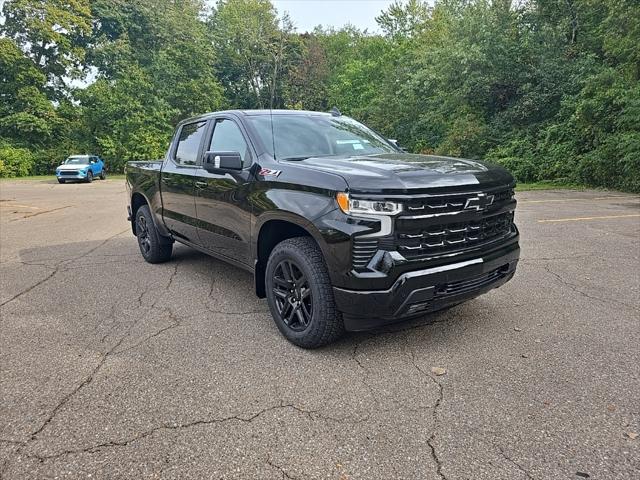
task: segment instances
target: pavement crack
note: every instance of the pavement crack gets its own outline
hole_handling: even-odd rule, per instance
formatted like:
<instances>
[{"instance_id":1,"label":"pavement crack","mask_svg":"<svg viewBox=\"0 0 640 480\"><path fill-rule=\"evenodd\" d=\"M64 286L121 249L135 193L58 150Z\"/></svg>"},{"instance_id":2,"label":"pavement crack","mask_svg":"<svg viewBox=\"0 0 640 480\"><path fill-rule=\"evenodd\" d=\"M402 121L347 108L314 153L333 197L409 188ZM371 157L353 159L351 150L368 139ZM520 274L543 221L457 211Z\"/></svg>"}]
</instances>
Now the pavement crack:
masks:
<instances>
[{"instance_id":1,"label":"pavement crack","mask_svg":"<svg viewBox=\"0 0 640 480\"><path fill-rule=\"evenodd\" d=\"M494 444L496 448L500 453L505 460L506 460L514 466L521 472L530 480L536 480L525 468L506 454L504 450L500 445Z\"/></svg>"},{"instance_id":2,"label":"pavement crack","mask_svg":"<svg viewBox=\"0 0 640 480\"><path fill-rule=\"evenodd\" d=\"M129 230L123 230L123 231L115 234L109 237L91 249L79 256L71 259L67 259L59 262L53 266L32 262L26 262L22 261L16 262L27 265L36 265L51 269L48 275L34 284L1 303L0 306L1 307L17 299L53 278L58 273L61 271L65 271L62 266L81 259L89 255L115 237L124 233Z\"/></svg>"},{"instance_id":3,"label":"pavement crack","mask_svg":"<svg viewBox=\"0 0 640 480\"><path fill-rule=\"evenodd\" d=\"M151 436L161 431L177 431L192 428L198 426L203 426L233 422L250 423L268 413L276 410L287 409L306 415L311 419L315 411L303 409L293 404L285 404L281 403L265 408L247 416L237 415L233 415L226 417L218 418L200 419L185 423L170 423L168 422L140 433L127 439L110 441L77 449L69 449L50 455L29 454L28 456L34 458L42 462L67 456L87 453L92 454L104 449L121 447L125 447Z\"/></svg>"},{"instance_id":4,"label":"pavement crack","mask_svg":"<svg viewBox=\"0 0 640 480\"><path fill-rule=\"evenodd\" d=\"M355 343L351 356L351 357L358 365L360 369L362 369L366 374L367 370L358 358L358 356L357 352L362 342L362 341Z\"/></svg>"},{"instance_id":5,"label":"pavement crack","mask_svg":"<svg viewBox=\"0 0 640 480\"><path fill-rule=\"evenodd\" d=\"M111 240L116 237L125 233L129 231L129 228L122 231L114 234L108 237L102 241L97 245L93 247L87 251L76 257L71 258L63 261L59 263L65 265L70 263L75 262L88 256L103 246Z\"/></svg>"},{"instance_id":6,"label":"pavement crack","mask_svg":"<svg viewBox=\"0 0 640 480\"><path fill-rule=\"evenodd\" d=\"M160 329L131 346L125 348L114 352L113 355L118 355L128 351L134 350L147 342L153 338L157 337L165 332L178 327L181 326L181 322L175 314L170 308L162 309L162 311L168 312L171 324ZM156 309L158 307L151 307Z\"/></svg>"},{"instance_id":7,"label":"pavement crack","mask_svg":"<svg viewBox=\"0 0 640 480\"><path fill-rule=\"evenodd\" d=\"M281 471L280 472L282 476L282 480L298 480L297 477L292 476L285 470L283 466L276 464L269 456L266 461L267 464L271 467L279 471Z\"/></svg>"},{"instance_id":8,"label":"pavement crack","mask_svg":"<svg viewBox=\"0 0 640 480\"><path fill-rule=\"evenodd\" d=\"M95 377L109 358L130 334L140 320L140 316L136 316L136 319L131 323L122 336L106 353L102 355L97 363L88 375L75 387L61 399L51 411L40 427L31 433L28 440L24 444L19 447L16 453L21 454L30 444L36 440L38 436L47 428L66 404L85 387L93 382ZM36 455L26 455L33 456L40 458ZM5 464L3 468L6 468L6 462Z\"/></svg>"},{"instance_id":9,"label":"pavement crack","mask_svg":"<svg viewBox=\"0 0 640 480\"><path fill-rule=\"evenodd\" d=\"M351 354L351 358L358 366L362 370L364 374L363 376L359 378L360 381L365 387L369 392L373 401L376 405L379 410L380 406L379 401L375 391L373 387L368 382L369 371L360 360L358 357L358 350L365 339L355 343L353 350ZM365 420L367 420L370 418L371 414L369 414Z\"/></svg>"},{"instance_id":10,"label":"pavement crack","mask_svg":"<svg viewBox=\"0 0 640 480\"><path fill-rule=\"evenodd\" d=\"M437 379L437 378L424 371L417 363L414 350L409 346L409 342L407 337L407 347L409 351L409 355L412 363L415 369L437 387L438 396L432 408L432 416L434 424L432 433L427 441L430 450L431 456L436 466L436 472L442 480L448 480L442 469L443 465L441 460L439 457L434 443L436 438L439 427L438 411L442 403L444 397L443 386Z\"/></svg>"},{"instance_id":11,"label":"pavement crack","mask_svg":"<svg viewBox=\"0 0 640 480\"><path fill-rule=\"evenodd\" d=\"M562 284L568 287L573 291L586 298L598 301L604 304L611 303L620 305L631 309L635 311L637 309L634 306L621 301L608 298L603 298L596 296L590 294L582 290L579 285L570 282L565 280L561 275L551 269L551 268L548 264L543 266L546 271L554 277Z\"/></svg>"},{"instance_id":12,"label":"pavement crack","mask_svg":"<svg viewBox=\"0 0 640 480\"><path fill-rule=\"evenodd\" d=\"M16 218L9 221L12 222L34 217L40 215L57 211L72 207L75 205L67 205L65 206L59 207L47 210L40 211L35 213L23 215L22 217Z\"/></svg>"},{"instance_id":13,"label":"pavement crack","mask_svg":"<svg viewBox=\"0 0 640 480\"><path fill-rule=\"evenodd\" d=\"M173 271L169 278L168 283L165 289L165 291L169 291L171 287L175 277L177 274L179 266L181 262L179 259L175 264Z\"/></svg>"},{"instance_id":14,"label":"pavement crack","mask_svg":"<svg viewBox=\"0 0 640 480\"><path fill-rule=\"evenodd\" d=\"M56 267L49 272L49 274L39 281L24 290L23 290L7 300L1 303L0 302L0 307L4 306L13 301L28 293L34 289L48 281L55 276L58 272L58 268Z\"/></svg>"},{"instance_id":15,"label":"pavement crack","mask_svg":"<svg viewBox=\"0 0 640 480\"><path fill-rule=\"evenodd\" d=\"M6 444L9 445L23 446L27 443L25 441L21 441L5 439L0 439L0 443Z\"/></svg>"},{"instance_id":16,"label":"pavement crack","mask_svg":"<svg viewBox=\"0 0 640 480\"><path fill-rule=\"evenodd\" d=\"M60 400L40 427L31 434L29 442L36 440L37 436L51 423L57 414L71 399L74 396L86 386L90 384L94 379L95 376L104 364L113 351L124 341L132 327L130 327L125 335L105 354L101 356L97 364L91 371L88 376L71 391Z\"/></svg>"},{"instance_id":17,"label":"pavement crack","mask_svg":"<svg viewBox=\"0 0 640 480\"><path fill-rule=\"evenodd\" d=\"M173 266L172 272L169 276L167 283L163 289L163 292L166 293L169 291L178 272L179 267L181 263L181 260L177 260ZM143 298L151 289L147 286L143 292L139 295L138 300L138 304L141 308L143 305ZM157 303L164 297L162 295L158 295L153 301L150 306L150 308L156 308Z\"/></svg>"}]
</instances>

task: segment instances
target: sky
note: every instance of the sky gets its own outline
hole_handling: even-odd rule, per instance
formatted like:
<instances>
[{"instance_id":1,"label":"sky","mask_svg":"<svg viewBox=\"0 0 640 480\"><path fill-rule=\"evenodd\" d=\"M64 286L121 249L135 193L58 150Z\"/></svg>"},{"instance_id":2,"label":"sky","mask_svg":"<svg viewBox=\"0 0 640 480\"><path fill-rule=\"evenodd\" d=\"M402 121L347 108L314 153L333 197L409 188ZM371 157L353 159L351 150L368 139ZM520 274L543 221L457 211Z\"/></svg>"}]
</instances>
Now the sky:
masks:
<instances>
[{"instance_id":1,"label":"sky","mask_svg":"<svg viewBox=\"0 0 640 480\"><path fill-rule=\"evenodd\" d=\"M349 23L362 30L367 29L371 32L379 31L374 19L394 1L392 0L271 0L280 15L287 10L299 32L310 31L316 26L320 24L326 27L330 26L339 28ZM0 0L0 8L6 1ZM207 3L214 3L212 0Z\"/></svg>"},{"instance_id":2,"label":"sky","mask_svg":"<svg viewBox=\"0 0 640 480\"><path fill-rule=\"evenodd\" d=\"M310 31L316 26L320 24L325 27L330 26L339 28L349 23L360 29L367 29L371 32L379 30L374 18L379 15L381 11L385 10L394 0L271 0L280 15L287 10L299 32Z\"/></svg>"}]
</instances>

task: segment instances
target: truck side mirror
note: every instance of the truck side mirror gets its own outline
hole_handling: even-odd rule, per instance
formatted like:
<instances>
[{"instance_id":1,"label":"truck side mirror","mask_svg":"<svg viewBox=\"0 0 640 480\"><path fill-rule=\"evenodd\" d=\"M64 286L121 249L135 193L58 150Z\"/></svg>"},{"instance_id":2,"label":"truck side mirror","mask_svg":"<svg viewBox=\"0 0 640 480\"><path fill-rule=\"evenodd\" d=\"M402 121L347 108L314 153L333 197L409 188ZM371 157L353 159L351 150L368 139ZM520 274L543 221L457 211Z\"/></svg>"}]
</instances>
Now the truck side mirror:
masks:
<instances>
[{"instance_id":1,"label":"truck side mirror","mask_svg":"<svg viewBox=\"0 0 640 480\"><path fill-rule=\"evenodd\" d=\"M243 166L242 158L239 152L221 151L207 151L204 155L203 168L209 172L217 170L242 170Z\"/></svg>"},{"instance_id":2,"label":"truck side mirror","mask_svg":"<svg viewBox=\"0 0 640 480\"><path fill-rule=\"evenodd\" d=\"M390 143L403 152L407 154L408 150L400 145L396 139L387 139Z\"/></svg>"}]
</instances>

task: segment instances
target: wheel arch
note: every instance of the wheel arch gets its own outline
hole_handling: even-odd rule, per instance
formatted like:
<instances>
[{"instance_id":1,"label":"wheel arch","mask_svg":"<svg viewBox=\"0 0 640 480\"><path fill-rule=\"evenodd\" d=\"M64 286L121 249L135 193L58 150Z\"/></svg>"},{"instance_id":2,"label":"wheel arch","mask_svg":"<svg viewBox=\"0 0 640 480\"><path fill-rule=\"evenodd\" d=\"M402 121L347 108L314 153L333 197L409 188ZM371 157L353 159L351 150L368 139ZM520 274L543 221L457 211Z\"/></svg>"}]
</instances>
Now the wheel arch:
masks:
<instances>
[{"instance_id":1,"label":"wheel arch","mask_svg":"<svg viewBox=\"0 0 640 480\"><path fill-rule=\"evenodd\" d=\"M136 234L136 220L135 220L137 212L139 208L145 205L149 206L150 204L148 200L142 193L138 192L134 192L131 197L130 203L131 207L131 217L132 231L135 236Z\"/></svg>"},{"instance_id":2,"label":"wheel arch","mask_svg":"<svg viewBox=\"0 0 640 480\"><path fill-rule=\"evenodd\" d=\"M266 216L261 218L255 229L256 233L253 245L254 271L254 278L256 295L260 298L264 298L266 294L265 287L265 278L266 266L270 253L277 244L289 238L300 237L309 237L314 240L324 254L324 249L325 243L321 234L315 226L305 218L289 212L281 212L276 216Z\"/></svg>"},{"instance_id":3,"label":"wheel arch","mask_svg":"<svg viewBox=\"0 0 640 480\"><path fill-rule=\"evenodd\" d=\"M135 217L138 209L146 204L149 207L154 225L160 234L163 236L171 237L170 233L167 231L162 222L157 216L153 209L152 204L144 193L136 190L132 193L130 202L132 231L135 236L136 234L136 226Z\"/></svg>"}]
</instances>

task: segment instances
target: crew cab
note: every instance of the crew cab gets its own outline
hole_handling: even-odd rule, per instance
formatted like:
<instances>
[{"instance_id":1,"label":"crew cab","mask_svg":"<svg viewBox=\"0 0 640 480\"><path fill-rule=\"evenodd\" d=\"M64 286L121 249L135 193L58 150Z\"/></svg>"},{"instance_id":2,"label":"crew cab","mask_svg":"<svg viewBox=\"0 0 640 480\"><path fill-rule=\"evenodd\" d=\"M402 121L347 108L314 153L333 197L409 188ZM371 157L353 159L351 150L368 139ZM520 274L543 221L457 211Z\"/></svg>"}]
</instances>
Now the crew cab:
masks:
<instances>
[{"instance_id":1,"label":"crew cab","mask_svg":"<svg viewBox=\"0 0 640 480\"><path fill-rule=\"evenodd\" d=\"M106 179L106 171L104 163L100 157L92 155L71 155L57 168L55 173L59 183L65 183L73 180L91 183L94 178Z\"/></svg>"},{"instance_id":2,"label":"crew cab","mask_svg":"<svg viewBox=\"0 0 640 480\"><path fill-rule=\"evenodd\" d=\"M288 340L301 347L312 348L333 342L346 330L365 330L453 306L504 284L513 277L519 258L519 234L514 221L514 179L506 169L474 160L407 153L366 126L335 111L331 113L278 110L248 110L211 113L180 122L163 160L127 162L126 169L129 217L143 257L150 263L164 262L171 258L173 241L179 242L252 272L257 296L266 299L277 327Z\"/></svg>"}]
</instances>

